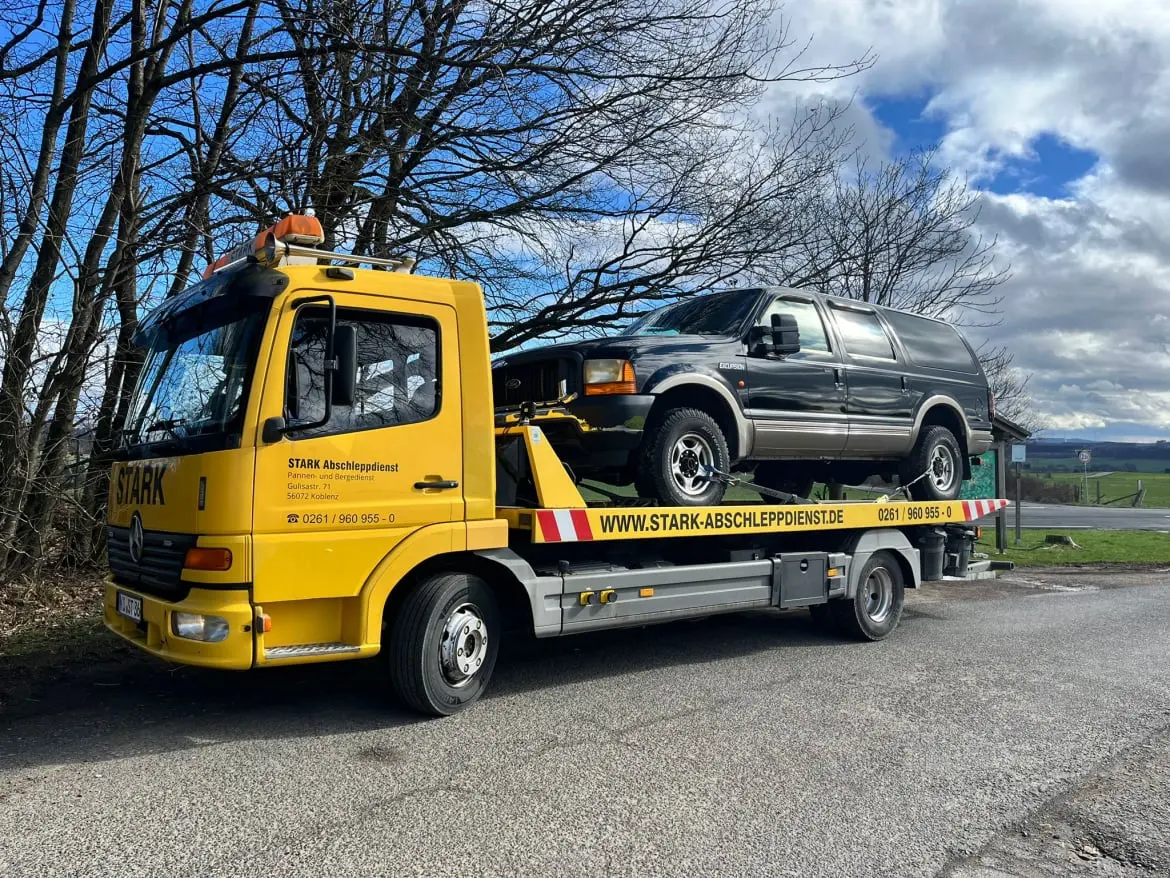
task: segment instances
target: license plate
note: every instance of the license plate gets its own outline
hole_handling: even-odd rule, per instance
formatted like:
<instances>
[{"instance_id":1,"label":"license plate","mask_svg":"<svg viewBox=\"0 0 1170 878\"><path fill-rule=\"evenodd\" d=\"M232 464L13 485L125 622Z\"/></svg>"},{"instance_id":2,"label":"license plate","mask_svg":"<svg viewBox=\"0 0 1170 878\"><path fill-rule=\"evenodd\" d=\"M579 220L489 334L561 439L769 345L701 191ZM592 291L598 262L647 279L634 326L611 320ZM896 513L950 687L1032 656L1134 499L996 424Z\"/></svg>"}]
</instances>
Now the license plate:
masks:
<instances>
[{"instance_id":1,"label":"license plate","mask_svg":"<svg viewBox=\"0 0 1170 878\"><path fill-rule=\"evenodd\" d=\"M122 592L117 592L116 597L116 610L118 614L128 618L136 622L142 622L142 599Z\"/></svg>"}]
</instances>

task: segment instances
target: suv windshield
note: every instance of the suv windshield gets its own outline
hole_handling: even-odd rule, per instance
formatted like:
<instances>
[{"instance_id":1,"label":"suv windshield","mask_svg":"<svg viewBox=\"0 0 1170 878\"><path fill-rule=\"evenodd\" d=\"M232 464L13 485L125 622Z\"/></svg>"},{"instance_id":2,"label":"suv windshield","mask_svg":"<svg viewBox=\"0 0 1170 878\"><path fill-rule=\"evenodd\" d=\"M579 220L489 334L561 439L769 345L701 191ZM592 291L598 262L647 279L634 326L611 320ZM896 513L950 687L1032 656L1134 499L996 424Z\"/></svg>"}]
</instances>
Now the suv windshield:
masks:
<instances>
[{"instance_id":1,"label":"suv windshield","mask_svg":"<svg viewBox=\"0 0 1170 878\"><path fill-rule=\"evenodd\" d=\"M154 335L131 405L126 427L126 444L133 445L225 433L239 429L247 390L265 318L265 311L252 307L216 315L219 319L185 320L181 331L164 323Z\"/></svg>"},{"instance_id":2,"label":"suv windshield","mask_svg":"<svg viewBox=\"0 0 1170 878\"><path fill-rule=\"evenodd\" d=\"M759 299L759 290L744 290L696 296L656 310L638 319L623 330L622 334L628 336L671 335L706 335L733 336L739 334Z\"/></svg>"}]
</instances>

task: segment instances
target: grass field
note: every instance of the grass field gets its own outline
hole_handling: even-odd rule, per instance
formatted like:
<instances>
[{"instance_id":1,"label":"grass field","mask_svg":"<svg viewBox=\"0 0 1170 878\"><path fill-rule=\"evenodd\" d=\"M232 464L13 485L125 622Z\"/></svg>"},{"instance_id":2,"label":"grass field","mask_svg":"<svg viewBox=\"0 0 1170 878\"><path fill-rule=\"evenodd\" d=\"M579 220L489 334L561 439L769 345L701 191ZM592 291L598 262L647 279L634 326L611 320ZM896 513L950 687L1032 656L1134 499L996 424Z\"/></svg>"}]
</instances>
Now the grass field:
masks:
<instances>
[{"instance_id":1,"label":"grass field","mask_svg":"<svg viewBox=\"0 0 1170 878\"><path fill-rule=\"evenodd\" d=\"M1043 566L1106 563L1130 564L1139 563L1170 563L1170 535L1150 532L1110 531L1072 531L1046 530L1025 532L1022 546L1014 546L1014 536L1009 536L1009 547L1005 556L995 553L994 528L984 528L984 539L976 547L994 559L1006 559L1014 562L1019 566ZM1044 541L1046 534L1061 534L1070 536L1081 548L1045 545Z\"/></svg>"},{"instance_id":2,"label":"grass field","mask_svg":"<svg viewBox=\"0 0 1170 878\"><path fill-rule=\"evenodd\" d=\"M1146 490L1145 507L1170 507L1170 474L1162 473L1145 473L1115 472L1110 475L1097 479L1090 478L1088 486L1089 495L1088 499L1092 504L1096 501L1097 482L1100 482L1102 501L1105 502L1134 494L1137 489L1137 481L1141 480ZM1080 484L1084 478L1080 475L1069 473L1056 473L1051 475L1053 481L1075 484ZM1106 471L1102 468L1092 467L1089 473ZM1130 500L1121 500L1117 505L1128 505ZM1012 483L1009 477L1009 488Z\"/></svg>"}]
</instances>

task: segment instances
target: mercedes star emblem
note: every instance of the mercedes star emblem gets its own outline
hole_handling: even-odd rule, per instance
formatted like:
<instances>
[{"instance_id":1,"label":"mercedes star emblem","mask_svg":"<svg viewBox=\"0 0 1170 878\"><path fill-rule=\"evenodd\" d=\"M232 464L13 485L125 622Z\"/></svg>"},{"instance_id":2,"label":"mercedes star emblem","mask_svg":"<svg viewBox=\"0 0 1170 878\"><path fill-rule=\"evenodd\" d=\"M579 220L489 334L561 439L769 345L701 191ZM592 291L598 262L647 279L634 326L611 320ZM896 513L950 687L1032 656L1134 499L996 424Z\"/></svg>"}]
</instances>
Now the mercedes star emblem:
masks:
<instances>
[{"instance_id":1,"label":"mercedes star emblem","mask_svg":"<svg viewBox=\"0 0 1170 878\"><path fill-rule=\"evenodd\" d=\"M141 563L144 545L144 532L142 520L139 513L135 512L131 519L129 531L129 553L132 561L136 564Z\"/></svg>"}]
</instances>

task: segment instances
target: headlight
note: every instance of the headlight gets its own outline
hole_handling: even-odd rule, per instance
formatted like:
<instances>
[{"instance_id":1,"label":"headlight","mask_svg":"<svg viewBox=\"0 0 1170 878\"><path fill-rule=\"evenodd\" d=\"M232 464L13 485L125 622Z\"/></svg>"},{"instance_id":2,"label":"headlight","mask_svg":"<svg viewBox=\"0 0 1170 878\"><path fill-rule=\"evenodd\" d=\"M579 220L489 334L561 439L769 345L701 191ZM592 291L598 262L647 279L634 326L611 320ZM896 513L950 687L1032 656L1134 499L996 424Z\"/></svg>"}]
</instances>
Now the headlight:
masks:
<instances>
[{"instance_id":1,"label":"headlight","mask_svg":"<svg viewBox=\"0 0 1170 878\"><path fill-rule=\"evenodd\" d=\"M222 617L182 612L173 612L172 617L172 632L181 638L205 642L219 642L225 639L229 632L229 626L227 620Z\"/></svg>"},{"instance_id":2,"label":"headlight","mask_svg":"<svg viewBox=\"0 0 1170 878\"><path fill-rule=\"evenodd\" d=\"M585 395L620 394L636 394L636 378L632 363L623 359L599 359L585 361L584 368Z\"/></svg>"}]
</instances>

